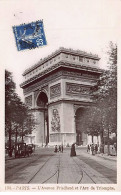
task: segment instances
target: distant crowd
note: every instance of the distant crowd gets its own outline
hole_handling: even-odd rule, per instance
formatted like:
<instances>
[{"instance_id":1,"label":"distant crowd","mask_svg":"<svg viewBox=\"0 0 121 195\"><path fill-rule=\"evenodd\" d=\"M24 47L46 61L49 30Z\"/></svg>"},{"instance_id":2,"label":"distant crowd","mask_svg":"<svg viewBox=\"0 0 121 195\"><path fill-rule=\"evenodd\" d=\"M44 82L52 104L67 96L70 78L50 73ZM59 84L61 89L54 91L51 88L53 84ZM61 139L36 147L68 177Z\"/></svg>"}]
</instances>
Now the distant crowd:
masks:
<instances>
[{"instance_id":1,"label":"distant crowd","mask_svg":"<svg viewBox=\"0 0 121 195\"><path fill-rule=\"evenodd\" d=\"M60 146L55 145L54 153L55 151L55 153L60 152L64 153L63 152L63 145L58 145ZM73 145L72 143L70 155L72 158L72 156L76 156L75 146L75 142Z\"/></svg>"},{"instance_id":2,"label":"distant crowd","mask_svg":"<svg viewBox=\"0 0 121 195\"><path fill-rule=\"evenodd\" d=\"M104 154L106 152L104 151L105 145L103 144L102 143L99 147L99 144L89 144L91 145L87 145L87 152L93 155L98 154L96 153L100 153ZM113 153L117 153L117 145L115 142L114 145L110 146L110 152L113 151Z\"/></svg>"},{"instance_id":3,"label":"distant crowd","mask_svg":"<svg viewBox=\"0 0 121 195\"><path fill-rule=\"evenodd\" d=\"M87 153L92 154L90 155L95 155L100 153L103 154L106 152L104 151L105 145L104 144L98 145L100 144L95 144L91 143L93 144L88 144L87 147ZM112 147L111 145L110 151L110 155L115 155L116 155L117 151L117 146L115 143ZM74 142L71 146L70 156L73 157L71 156L76 156L76 152L75 147L76 144ZM60 146L55 145L54 153L55 151L56 153L59 152L63 153L63 145L58 145ZM111 154L111 150L113 150L113 153Z\"/></svg>"},{"instance_id":4,"label":"distant crowd","mask_svg":"<svg viewBox=\"0 0 121 195\"><path fill-rule=\"evenodd\" d=\"M87 152L93 155L94 155L95 153L96 155L99 150L99 146L96 144L89 144L91 145L87 145ZM104 153L104 146L102 146L101 149L101 153Z\"/></svg>"},{"instance_id":5,"label":"distant crowd","mask_svg":"<svg viewBox=\"0 0 121 195\"><path fill-rule=\"evenodd\" d=\"M63 154L63 145L59 145L58 147L56 144L54 152L62 152Z\"/></svg>"}]
</instances>

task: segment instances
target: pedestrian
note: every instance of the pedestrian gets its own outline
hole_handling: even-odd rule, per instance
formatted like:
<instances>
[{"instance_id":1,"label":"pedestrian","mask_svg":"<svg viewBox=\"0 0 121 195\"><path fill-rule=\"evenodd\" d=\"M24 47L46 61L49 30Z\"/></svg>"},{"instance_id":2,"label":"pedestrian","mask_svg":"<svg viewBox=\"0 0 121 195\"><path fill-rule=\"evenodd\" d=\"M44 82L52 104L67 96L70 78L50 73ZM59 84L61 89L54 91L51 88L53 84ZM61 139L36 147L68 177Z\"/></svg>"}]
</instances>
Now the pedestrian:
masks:
<instances>
[{"instance_id":1,"label":"pedestrian","mask_svg":"<svg viewBox=\"0 0 121 195\"><path fill-rule=\"evenodd\" d=\"M95 144L95 154L97 154L98 148L97 144Z\"/></svg>"},{"instance_id":2,"label":"pedestrian","mask_svg":"<svg viewBox=\"0 0 121 195\"><path fill-rule=\"evenodd\" d=\"M71 156L76 156L75 145L76 144L72 144L71 149L71 150L70 156L73 157Z\"/></svg>"},{"instance_id":3,"label":"pedestrian","mask_svg":"<svg viewBox=\"0 0 121 195\"><path fill-rule=\"evenodd\" d=\"M34 150L35 152L35 144L33 144Z\"/></svg>"},{"instance_id":4,"label":"pedestrian","mask_svg":"<svg viewBox=\"0 0 121 195\"><path fill-rule=\"evenodd\" d=\"M102 143L100 146L100 153L102 153Z\"/></svg>"},{"instance_id":5,"label":"pedestrian","mask_svg":"<svg viewBox=\"0 0 121 195\"><path fill-rule=\"evenodd\" d=\"M63 154L63 143L61 147L61 151Z\"/></svg>"},{"instance_id":6,"label":"pedestrian","mask_svg":"<svg viewBox=\"0 0 121 195\"><path fill-rule=\"evenodd\" d=\"M93 145L90 144L89 148L90 146L90 154L92 154L91 147Z\"/></svg>"},{"instance_id":7,"label":"pedestrian","mask_svg":"<svg viewBox=\"0 0 121 195\"><path fill-rule=\"evenodd\" d=\"M91 148L92 155L94 155L94 145L92 143Z\"/></svg>"},{"instance_id":8,"label":"pedestrian","mask_svg":"<svg viewBox=\"0 0 121 195\"><path fill-rule=\"evenodd\" d=\"M102 144L102 154L104 154L104 144Z\"/></svg>"},{"instance_id":9,"label":"pedestrian","mask_svg":"<svg viewBox=\"0 0 121 195\"><path fill-rule=\"evenodd\" d=\"M59 152L61 152L61 145L59 145Z\"/></svg>"},{"instance_id":10,"label":"pedestrian","mask_svg":"<svg viewBox=\"0 0 121 195\"><path fill-rule=\"evenodd\" d=\"M116 154L117 156L117 143L115 141L114 146Z\"/></svg>"},{"instance_id":11,"label":"pedestrian","mask_svg":"<svg viewBox=\"0 0 121 195\"><path fill-rule=\"evenodd\" d=\"M90 153L90 147L91 146L87 145L87 153L89 151Z\"/></svg>"},{"instance_id":12,"label":"pedestrian","mask_svg":"<svg viewBox=\"0 0 121 195\"><path fill-rule=\"evenodd\" d=\"M58 150L57 146L56 144L54 152L56 152L57 154Z\"/></svg>"},{"instance_id":13,"label":"pedestrian","mask_svg":"<svg viewBox=\"0 0 121 195\"><path fill-rule=\"evenodd\" d=\"M100 155L100 147L99 143L97 144L98 148L98 152Z\"/></svg>"},{"instance_id":14,"label":"pedestrian","mask_svg":"<svg viewBox=\"0 0 121 195\"><path fill-rule=\"evenodd\" d=\"M100 152L103 156L104 152L104 146L105 145L101 144L100 148Z\"/></svg>"}]
</instances>

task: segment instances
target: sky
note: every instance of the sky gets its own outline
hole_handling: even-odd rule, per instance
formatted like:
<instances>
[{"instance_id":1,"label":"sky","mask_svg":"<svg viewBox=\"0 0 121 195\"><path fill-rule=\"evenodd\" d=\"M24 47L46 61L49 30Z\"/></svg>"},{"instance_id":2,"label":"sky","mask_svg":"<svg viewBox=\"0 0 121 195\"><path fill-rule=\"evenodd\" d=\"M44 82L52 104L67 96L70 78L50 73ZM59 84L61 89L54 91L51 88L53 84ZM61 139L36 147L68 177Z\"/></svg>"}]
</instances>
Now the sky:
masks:
<instances>
[{"instance_id":1,"label":"sky","mask_svg":"<svg viewBox=\"0 0 121 195\"><path fill-rule=\"evenodd\" d=\"M0 18L2 19L0 22L0 28L1 46L0 50L1 56L0 62L1 66L0 68L3 72L5 68L13 73L13 79L16 84L16 90L19 96L23 99L23 91L19 86L23 81L22 73L28 68L38 62L41 58L45 57L53 52L60 47L70 48L74 49L78 49L97 54L101 57L100 63L100 67L105 68L106 66L106 57L105 52L107 48L109 41L117 43L119 38L120 14L120 10L121 0L33 0L14 0L0 0ZM45 34L47 42L47 46L37 48L30 50L18 51L16 46L14 34L12 28L14 26L39 20L43 19Z\"/></svg>"}]
</instances>

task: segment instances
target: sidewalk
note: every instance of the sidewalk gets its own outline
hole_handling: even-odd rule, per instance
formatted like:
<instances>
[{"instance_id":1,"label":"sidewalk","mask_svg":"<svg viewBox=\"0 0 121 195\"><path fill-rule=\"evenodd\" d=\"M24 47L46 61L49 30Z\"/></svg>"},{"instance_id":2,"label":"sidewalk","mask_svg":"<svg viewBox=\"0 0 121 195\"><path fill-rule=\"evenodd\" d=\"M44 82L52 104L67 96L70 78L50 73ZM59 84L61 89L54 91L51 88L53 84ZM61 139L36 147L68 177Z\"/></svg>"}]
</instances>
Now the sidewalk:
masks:
<instances>
[{"instance_id":1,"label":"sidewalk","mask_svg":"<svg viewBox=\"0 0 121 195\"><path fill-rule=\"evenodd\" d=\"M10 160L15 159L14 155L11 157L7 155L5 155L5 161L8 160Z\"/></svg>"},{"instance_id":2,"label":"sidewalk","mask_svg":"<svg viewBox=\"0 0 121 195\"><path fill-rule=\"evenodd\" d=\"M102 154L104 153L98 153L94 155L92 155L89 151L88 153L86 148L85 146L85 150L80 150L82 154L83 153L93 157L94 156L105 159L106 160L118 161L117 160L117 156L113 155L109 155L106 153ZM75 149L78 151L80 151L78 150L82 148L80 148L79 147Z\"/></svg>"},{"instance_id":3,"label":"sidewalk","mask_svg":"<svg viewBox=\"0 0 121 195\"><path fill-rule=\"evenodd\" d=\"M105 154L96 154L96 156L103 158L108 160L117 161L117 156L113 156Z\"/></svg>"},{"instance_id":4,"label":"sidewalk","mask_svg":"<svg viewBox=\"0 0 121 195\"><path fill-rule=\"evenodd\" d=\"M104 154L101 153L99 154L100 153L93 155L90 153L89 153L85 150L79 150L79 148L76 148L77 152L77 155L79 151L79 155L83 154L84 155L92 157L91 158L95 157L93 158L101 158L106 160L115 161L116 163L117 159L117 156L113 156L109 155L109 157L106 153Z\"/></svg>"}]
</instances>

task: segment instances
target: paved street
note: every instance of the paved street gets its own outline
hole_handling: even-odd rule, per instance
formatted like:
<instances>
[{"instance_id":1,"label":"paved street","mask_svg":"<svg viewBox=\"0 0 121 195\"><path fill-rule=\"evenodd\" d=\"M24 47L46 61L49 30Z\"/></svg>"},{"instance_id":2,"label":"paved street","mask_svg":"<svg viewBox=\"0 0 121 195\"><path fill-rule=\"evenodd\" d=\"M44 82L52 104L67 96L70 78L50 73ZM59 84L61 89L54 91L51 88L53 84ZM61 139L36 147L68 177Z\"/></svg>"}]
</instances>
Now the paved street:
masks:
<instances>
[{"instance_id":1,"label":"paved street","mask_svg":"<svg viewBox=\"0 0 121 195\"><path fill-rule=\"evenodd\" d=\"M66 148L63 153L53 153L54 149L52 148L38 148L30 157L13 159L15 158L6 160L6 173L5 182L8 183L19 183L23 184L32 183L44 184L48 183L58 184L56 183L64 184L68 183L77 184L89 184L93 183L98 184L111 184L116 183L116 162L115 158L111 157L110 159L96 155L92 156L92 155L87 153L85 149L81 148L77 148L76 150L77 156L75 157L70 157L70 148Z\"/></svg>"}]
</instances>

